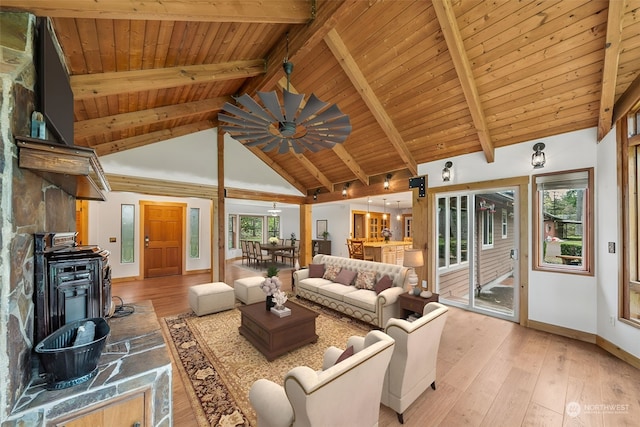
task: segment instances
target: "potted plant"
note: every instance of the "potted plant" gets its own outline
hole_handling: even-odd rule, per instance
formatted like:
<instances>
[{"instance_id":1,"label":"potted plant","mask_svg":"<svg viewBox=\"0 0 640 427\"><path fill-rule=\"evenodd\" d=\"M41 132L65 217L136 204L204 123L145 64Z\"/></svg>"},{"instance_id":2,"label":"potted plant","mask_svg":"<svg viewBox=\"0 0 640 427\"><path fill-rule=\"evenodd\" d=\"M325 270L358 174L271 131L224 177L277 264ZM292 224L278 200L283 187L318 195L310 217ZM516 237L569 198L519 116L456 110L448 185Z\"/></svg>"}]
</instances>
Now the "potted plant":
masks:
<instances>
[{"instance_id":1,"label":"potted plant","mask_svg":"<svg viewBox=\"0 0 640 427\"><path fill-rule=\"evenodd\" d=\"M322 234L323 240L327 240L329 235L329 232L325 230L325 231L322 232Z\"/></svg>"},{"instance_id":2,"label":"potted plant","mask_svg":"<svg viewBox=\"0 0 640 427\"><path fill-rule=\"evenodd\" d=\"M291 245L294 246L295 246L295 243L297 239L296 240L296 235L293 231L290 236L291 238Z\"/></svg>"},{"instance_id":3,"label":"potted plant","mask_svg":"<svg viewBox=\"0 0 640 427\"><path fill-rule=\"evenodd\" d=\"M263 291L266 295L266 310L269 311L271 307L275 306L275 303L273 297L276 292L280 290L282 283L278 277L279 269L274 265L272 265L267 268L266 278L260 286Z\"/></svg>"}]
</instances>

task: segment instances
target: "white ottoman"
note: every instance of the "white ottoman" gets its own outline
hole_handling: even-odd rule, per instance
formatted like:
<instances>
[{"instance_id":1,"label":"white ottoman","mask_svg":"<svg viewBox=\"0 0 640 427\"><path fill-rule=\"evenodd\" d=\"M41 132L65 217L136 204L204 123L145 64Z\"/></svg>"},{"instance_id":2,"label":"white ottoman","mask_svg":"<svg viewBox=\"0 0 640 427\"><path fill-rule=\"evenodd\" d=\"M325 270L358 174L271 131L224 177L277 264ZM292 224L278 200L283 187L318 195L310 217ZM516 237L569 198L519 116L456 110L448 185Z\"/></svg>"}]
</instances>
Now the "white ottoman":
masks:
<instances>
[{"instance_id":1,"label":"white ottoman","mask_svg":"<svg viewBox=\"0 0 640 427\"><path fill-rule=\"evenodd\" d=\"M222 282L215 282L200 285L190 286L188 293L188 300L191 308L197 316L200 316L234 308L235 302L235 295L232 287Z\"/></svg>"},{"instance_id":2,"label":"white ottoman","mask_svg":"<svg viewBox=\"0 0 640 427\"><path fill-rule=\"evenodd\" d=\"M261 276L255 276L234 280L234 289L236 298L246 304L251 304L263 301L266 299L266 295L259 286L265 281L265 277Z\"/></svg>"}]
</instances>

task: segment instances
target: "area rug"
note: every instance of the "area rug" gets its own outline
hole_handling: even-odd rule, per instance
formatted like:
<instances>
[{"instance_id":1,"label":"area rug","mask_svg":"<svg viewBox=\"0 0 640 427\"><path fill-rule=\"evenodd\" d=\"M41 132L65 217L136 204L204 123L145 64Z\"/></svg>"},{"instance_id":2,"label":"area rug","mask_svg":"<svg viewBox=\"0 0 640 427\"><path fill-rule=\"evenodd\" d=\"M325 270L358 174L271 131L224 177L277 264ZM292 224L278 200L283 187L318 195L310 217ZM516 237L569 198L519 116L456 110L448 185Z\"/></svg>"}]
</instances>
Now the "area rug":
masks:
<instances>
[{"instance_id":1,"label":"area rug","mask_svg":"<svg viewBox=\"0 0 640 427\"><path fill-rule=\"evenodd\" d=\"M316 321L316 332L319 337L318 341L290 352L270 362L243 337L239 335L240 312L236 309L201 317L188 313L166 318L161 322L167 341L190 399L200 426L257 426L256 415L248 399L248 393L253 382L260 378L267 378L281 385L285 374L294 367L304 365L316 370L321 369L324 350L331 345L344 349L348 337L355 335L364 336L371 328L366 324L304 300L294 301L320 313Z\"/></svg>"}]
</instances>

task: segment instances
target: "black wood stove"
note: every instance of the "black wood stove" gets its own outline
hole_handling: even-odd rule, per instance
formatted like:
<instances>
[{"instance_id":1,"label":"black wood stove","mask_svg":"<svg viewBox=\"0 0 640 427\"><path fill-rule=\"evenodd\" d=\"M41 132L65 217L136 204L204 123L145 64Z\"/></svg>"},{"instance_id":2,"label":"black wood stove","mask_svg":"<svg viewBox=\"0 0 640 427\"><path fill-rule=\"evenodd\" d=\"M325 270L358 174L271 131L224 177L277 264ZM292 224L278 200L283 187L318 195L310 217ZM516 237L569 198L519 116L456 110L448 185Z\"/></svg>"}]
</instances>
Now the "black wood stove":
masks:
<instances>
[{"instance_id":1,"label":"black wood stove","mask_svg":"<svg viewBox=\"0 0 640 427\"><path fill-rule=\"evenodd\" d=\"M85 318L108 317L111 312L111 269L109 265L109 252L96 246L77 246L75 231L64 233L35 233L35 251L34 255L35 285L34 299L35 309L35 345L66 324Z\"/></svg>"}]
</instances>

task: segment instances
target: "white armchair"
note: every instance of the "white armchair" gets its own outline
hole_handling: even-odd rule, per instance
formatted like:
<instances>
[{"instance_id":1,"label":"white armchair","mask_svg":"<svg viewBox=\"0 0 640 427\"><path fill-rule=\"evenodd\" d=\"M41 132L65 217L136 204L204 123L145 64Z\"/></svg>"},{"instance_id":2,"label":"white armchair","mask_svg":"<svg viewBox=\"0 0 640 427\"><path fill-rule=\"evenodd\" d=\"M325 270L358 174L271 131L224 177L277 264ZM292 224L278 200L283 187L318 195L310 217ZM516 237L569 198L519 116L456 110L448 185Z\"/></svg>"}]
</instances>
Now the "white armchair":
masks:
<instances>
[{"instance_id":1,"label":"white armchair","mask_svg":"<svg viewBox=\"0 0 640 427\"><path fill-rule=\"evenodd\" d=\"M440 303L433 302L427 304L424 308L422 317L412 322L401 319L392 318L387 323L384 331L396 341L392 358L387 371L381 399L382 404L396 411L400 423L404 424L403 413L430 385L435 391L436 367L437 357L441 336L446 320L448 308Z\"/></svg>"},{"instance_id":2,"label":"white armchair","mask_svg":"<svg viewBox=\"0 0 640 427\"><path fill-rule=\"evenodd\" d=\"M256 412L259 427L294 426L334 427L345 426L377 426L380 408L380 399L385 373L393 352L394 342L392 338L380 331L370 331L365 337L350 337L346 347L353 346L354 354L338 363L334 363L344 351L335 347L330 347L325 351L322 371L315 371L305 366L295 367L287 373L284 379L284 387L265 379L259 379L252 386L248 397Z\"/></svg>"}]
</instances>

